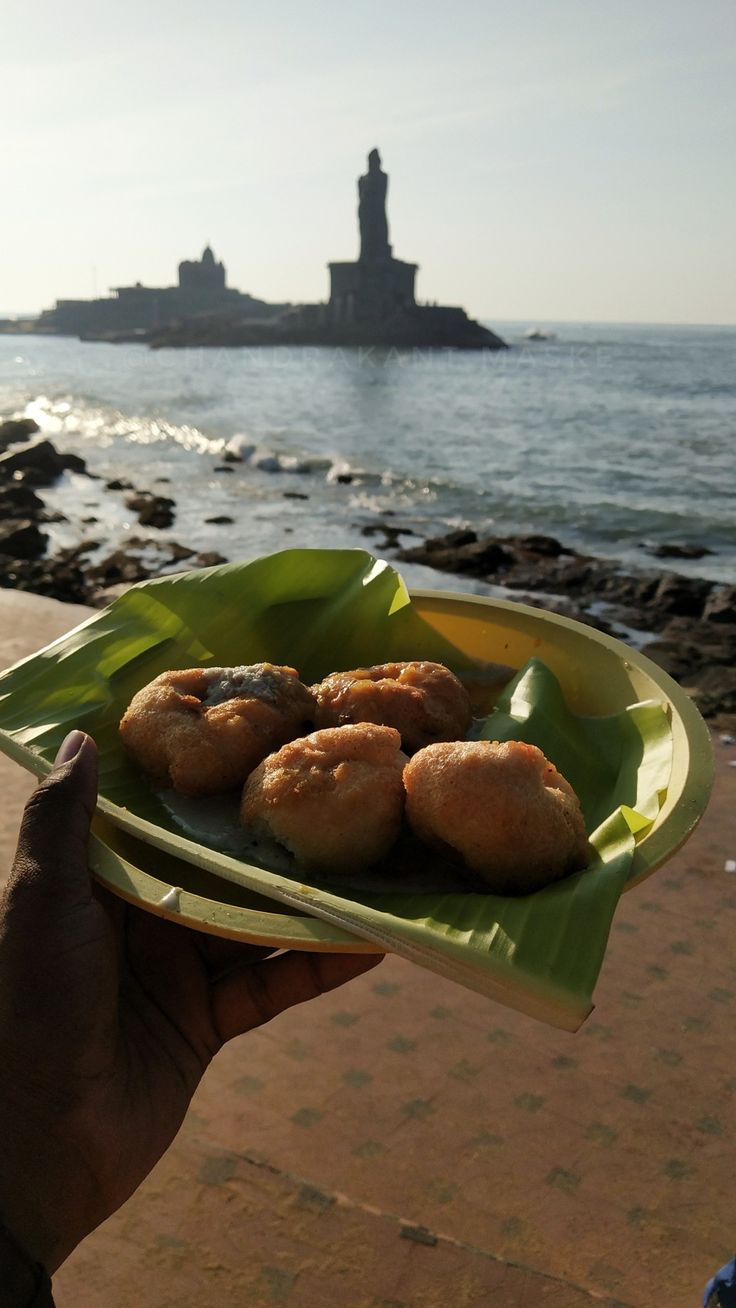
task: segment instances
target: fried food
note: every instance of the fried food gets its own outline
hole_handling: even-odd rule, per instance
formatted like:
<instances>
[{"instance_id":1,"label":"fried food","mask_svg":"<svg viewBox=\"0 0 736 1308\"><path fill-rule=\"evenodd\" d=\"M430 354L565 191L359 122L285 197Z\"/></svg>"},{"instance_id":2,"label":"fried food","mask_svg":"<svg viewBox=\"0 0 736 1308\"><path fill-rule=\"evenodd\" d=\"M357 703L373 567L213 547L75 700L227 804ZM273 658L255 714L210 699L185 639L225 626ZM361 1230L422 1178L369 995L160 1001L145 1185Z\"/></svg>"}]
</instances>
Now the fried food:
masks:
<instances>
[{"instance_id":1,"label":"fried food","mask_svg":"<svg viewBox=\"0 0 736 1308\"><path fill-rule=\"evenodd\" d=\"M398 731L389 727L365 723L319 730L287 744L263 761L246 781L241 806L241 821L257 836L274 839L291 851L302 869L346 874L367 868L386 855L399 834L404 806L403 769L407 761Z\"/></svg>"},{"instance_id":2,"label":"fried food","mask_svg":"<svg viewBox=\"0 0 736 1308\"><path fill-rule=\"evenodd\" d=\"M437 741L454 740L464 737L471 723L472 714L469 696L456 676L442 664L425 661L390 663L331 674L312 688L318 706L317 727L322 728L360 722L369 722L391 726L400 732L404 749L411 752Z\"/></svg>"},{"instance_id":3,"label":"fried food","mask_svg":"<svg viewBox=\"0 0 736 1308\"><path fill-rule=\"evenodd\" d=\"M497 894L527 894L588 865L591 855L580 804L571 786L536 746L519 742L465 741L430 745L415 755L405 767L406 815L411 828L426 844L459 852L467 866Z\"/></svg>"},{"instance_id":4,"label":"fried food","mask_svg":"<svg viewBox=\"0 0 736 1308\"><path fill-rule=\"evenodd\" d=\"M135 695L120 724L120 733L127 750L140 767L158 781L170 785L183 794L194 796L214 794L240 785L265 756L314 724L315 702L309 689L300 682L295 668L261 663L233 668L199 668L165 672Z\"/></svg>"}]
</instances>

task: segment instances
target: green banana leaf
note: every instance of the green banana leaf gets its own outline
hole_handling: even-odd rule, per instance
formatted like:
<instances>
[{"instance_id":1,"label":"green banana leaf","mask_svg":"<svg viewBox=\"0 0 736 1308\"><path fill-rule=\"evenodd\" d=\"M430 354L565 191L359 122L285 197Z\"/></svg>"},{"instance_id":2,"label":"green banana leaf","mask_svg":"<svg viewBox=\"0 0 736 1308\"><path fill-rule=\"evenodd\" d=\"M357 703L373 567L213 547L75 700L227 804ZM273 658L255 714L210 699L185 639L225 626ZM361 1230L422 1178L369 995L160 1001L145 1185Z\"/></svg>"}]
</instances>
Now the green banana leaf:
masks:
<instances>
[{"instance_id":1,"label":"green banana leaf","mask_svg":"<svg viewBox=\"0 0 736 1308\"><path fill-rule=\"evenodd\" d=\"M591 868L530 896L511 898L461 891L400 894L368 891L362 886L312 885L184 837L171 812L123 753L116 728L134 692L166 669L268 661L295 665L304 681L317 681L329 671L397 659L424 658L444 662L460 675L478 673L478 662L449 642L415 610L400 575L362 550L291 550L253 561L158 579L132 588L106 609L52 645L0 676L0 748L37 773L45 772L66 732L77 726L95 736L100 752L100 812L150 845L339 926L507 1004L570 1030L589 1014L616 903L629 873L635 842L654 820L668 782L671 759L671 728L663 705L650 700L605 717L578 717L568 710L560 685L544 663L534 658L507 685L480 731L485 738L526 740L539 746L571 782L580 796L596 858Z\"/></svg>"}]
</instances>

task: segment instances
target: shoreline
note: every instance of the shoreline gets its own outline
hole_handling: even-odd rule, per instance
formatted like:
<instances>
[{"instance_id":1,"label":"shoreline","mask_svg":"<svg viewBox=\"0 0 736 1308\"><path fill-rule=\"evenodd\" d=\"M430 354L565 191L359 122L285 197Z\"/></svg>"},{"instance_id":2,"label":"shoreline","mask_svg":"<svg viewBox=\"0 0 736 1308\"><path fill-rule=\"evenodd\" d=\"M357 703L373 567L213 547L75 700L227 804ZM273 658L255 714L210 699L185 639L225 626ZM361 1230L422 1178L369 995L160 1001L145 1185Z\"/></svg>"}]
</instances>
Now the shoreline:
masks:
<instances>
[{"instance_id":1,"label":"shoreline","mask_svg":"<svg viewBox=\"0 0 736 1308\"><path fill-rule=\"evenodd\" d=\"M727 730L736 729L736 586L656 567L624 568L618 561L580 552L551 536L535 533L483 537L470 527L419 541L411 528L378 520L355 528L366 540L366 547L400 566L404 562L457 578L459 590L470 581L504 597L552 610L593 625L642 650L686 688L707 720ZM122 494L127 511L136 515L140 530L111 545L105 554L101 540L80 538L77 543L50 554L44 524L59 520L48 508L42 493L68 472L97 479L79 455L59 453L51 442L40 438L35 421L24 418L0 422L0 588L43 595L66 603L103 607L128 585L167 573L227 562L225 556L212 550L200 551L160 535L174 523L176 504L171 497L137 489L122 477L105 482L105 492ZM708 550L673 545L660 547L660 557L693 560L708 554ZM241 461L236 454L224 455L230 464Z\"/></svg>"}]
</instances>

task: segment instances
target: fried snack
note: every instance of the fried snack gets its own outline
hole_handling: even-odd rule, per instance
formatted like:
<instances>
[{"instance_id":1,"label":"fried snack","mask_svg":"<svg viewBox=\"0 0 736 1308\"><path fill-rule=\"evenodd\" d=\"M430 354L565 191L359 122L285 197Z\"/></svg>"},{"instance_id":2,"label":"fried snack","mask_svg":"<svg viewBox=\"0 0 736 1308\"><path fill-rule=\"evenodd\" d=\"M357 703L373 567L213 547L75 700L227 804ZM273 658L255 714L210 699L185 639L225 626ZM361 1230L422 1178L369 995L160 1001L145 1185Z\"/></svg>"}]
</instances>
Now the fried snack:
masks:
<instances>
[{"instance_id":1,"label":"fried snack","mask_svg":"<svg viewBox=\"0 0 736 1308\"><path fill-rule=\"evenodd\" d=\"M465 741L430 745L415 755L405 767L404 779L407 795L406 814L413 831L428 844L459 852L467 866L497 894L527 894L587 866L591 856L580 803L571 786L536 746L518 742Z\"/></svg>"},{"instance_id":2,"label":"fried snack","mask_svg":"<svg viewBox=\"0 0 736 1308\"><path fill-rule=\"evenodd\" d=\"M404 806L403 769L408 759L401 751L399 733L393 728L365 723L321 730L289 743L261 763L246 781L241 806L241 820L255 835L274 839L291 851L302 869L347 874L374 864L386 855L399 834Z\"/></svg>"},{"instance_id":3,"label":"fried snack","mask_svg":"<svg viewBox=\"0 0 736 1308\"><path fill-rule=\"evenodd\" d=\"M310 691L299 681L297 671L289 667L262 663L234 668L196 668L163 673L135 695L119 726L124 745L138 765L155 779L189 796L211 795L240 785L266 755L314 724L315 704Z\"/></svg>"},{"instance_id":4,"label":"fried snack","mask_svg":"<svg viewBox=\"0 0 736 1308\"><path fill-rule=\"evenodd\" d=\"M331 674L312 688L318 706L317 727L322 728L358 722L369 722L391 726L400 732L404 749L409 753L437 741L454 740L464 737L471 723L472 715L469 696L456 676L442 664L425 661L391 663Z\"/></svg>"}]
</instances>

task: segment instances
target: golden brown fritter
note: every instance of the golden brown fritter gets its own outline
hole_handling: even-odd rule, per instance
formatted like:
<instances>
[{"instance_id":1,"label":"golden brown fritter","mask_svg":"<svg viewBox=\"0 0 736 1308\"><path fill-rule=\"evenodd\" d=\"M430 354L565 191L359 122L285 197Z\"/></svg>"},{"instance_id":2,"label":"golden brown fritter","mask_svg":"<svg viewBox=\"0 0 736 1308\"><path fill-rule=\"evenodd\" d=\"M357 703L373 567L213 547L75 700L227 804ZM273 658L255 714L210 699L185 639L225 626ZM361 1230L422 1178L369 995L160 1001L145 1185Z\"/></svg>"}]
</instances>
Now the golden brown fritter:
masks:
<instances>
[{"instance_id":1,"label":"golden brown fritter","mask_svg":"<svg viewBox=\"0 0 736 1308\"><path fill-rule=\"evenodd\" d=\"M193 796L213 794L239 786L267 754L314 724L315 704L310 691L299 681L297 672L289 667L260 663L236 668L196 668L163 673L135 695L120 724L120 733L126 748L140 767L160 782L169 784L181 793Z\"/></svg>"},{"instance_id":2,"label":"golden brown fritter","mask_svg":"<svg viewBox=\"0 0 736 1308\"><path fill-rule=\"evenodd\" d=\"M256 767L244 787L240 819L255 835L268 837L289 848L302 869L346 874L367 868L385 856L399 834L404 805L403 768L407 761L397 730L369 723L319 730L284 746Z\"/></svg>"},{"instance_id":3,"label":"golden brown fritter","mask_svg":"<svg viewBox=\"0 0 736 1308\"><path fill-rule=\"evenodd\" d=\"M519 742L466 741L431 745L415 755L405 767L406 815L415 833L426 843L459 852L467 865L498 894L527 894L587 866L591 856L580 804L571 786L537 747Z\"/></svg>"},{"instance_id":4,"label":"golden brown fritter","mask_svg":"<svg viewBox=\"0 0 736 1308\"><path fill-rule=\"evenodd\" d=\"M442 664L425 661L391 663L331 674L312 688L318 707L317 726L321 728L357 722L369 722L391 726L400 732L404 749L411 752L436 741L455 740L465 736L472 719L469 696L457 677Z\"/></svg>"}]
</instances>

